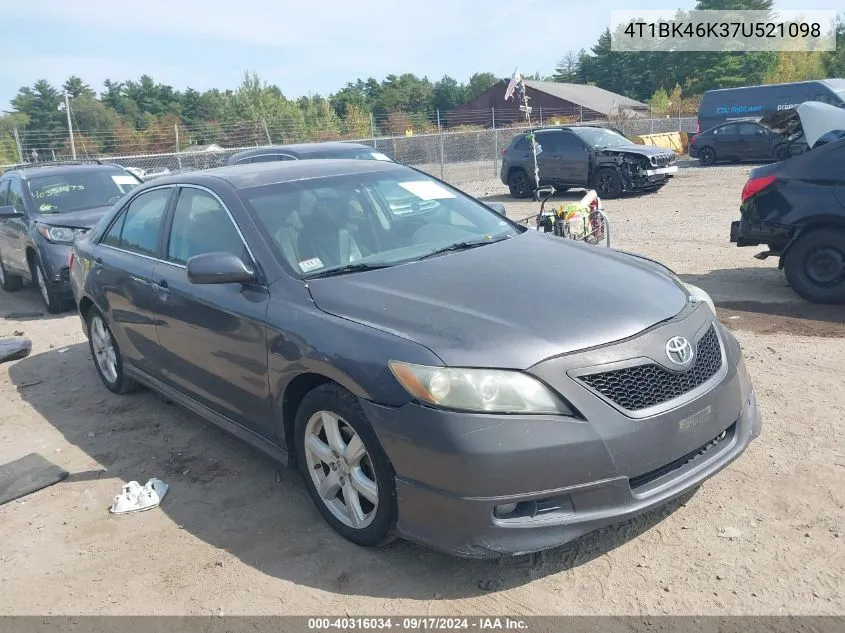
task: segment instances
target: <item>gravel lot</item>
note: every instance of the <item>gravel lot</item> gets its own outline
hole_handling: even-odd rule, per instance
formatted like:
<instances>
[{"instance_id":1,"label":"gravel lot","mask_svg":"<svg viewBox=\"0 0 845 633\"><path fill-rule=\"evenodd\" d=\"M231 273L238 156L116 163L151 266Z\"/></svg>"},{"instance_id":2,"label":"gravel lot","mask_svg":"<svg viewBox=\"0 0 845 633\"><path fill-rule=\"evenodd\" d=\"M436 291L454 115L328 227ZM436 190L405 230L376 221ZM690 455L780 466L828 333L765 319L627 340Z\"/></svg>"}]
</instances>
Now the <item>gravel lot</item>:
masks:
<instances>
[{"instance_id":1,"label":"gravel lot","mask_svg":"<svg viewBox=\"0 0 845 633\"><path fill-rule=\"evenodd\" d=\"M72 472L67 481L0 508L0 614L453 614L845 614L845 512L845 452L842 445L845 396L840 370L845 356L845 311L805 304L790 291L773 261L754 260L755 249L739 249L728 242L729 222L736 218L740 191L750 167L685 168L659 193L606 202L615 247L638 251L662 261L715 296L722 320L739 335L764 413L764 433L739 460L692 495L658 512L586 537L542 556L487 563L453 559L401 541L381 550L362 550L340 539L321 520L296 473L284 471L192 415L146 392L119 398L99 385L76 314L32 316L41 307L33 289L0 296L0 337L23 333L35 345L30 358L0 366L0 464L37 451ZM112 517L106 509L125 481L145 481L153 475L172 486L161 509L135 515ZM536 205L509 200L501 183L491 180L462 184L472 195L506 202L511 217L528 216Z\"/></svg>"}]
</instances>

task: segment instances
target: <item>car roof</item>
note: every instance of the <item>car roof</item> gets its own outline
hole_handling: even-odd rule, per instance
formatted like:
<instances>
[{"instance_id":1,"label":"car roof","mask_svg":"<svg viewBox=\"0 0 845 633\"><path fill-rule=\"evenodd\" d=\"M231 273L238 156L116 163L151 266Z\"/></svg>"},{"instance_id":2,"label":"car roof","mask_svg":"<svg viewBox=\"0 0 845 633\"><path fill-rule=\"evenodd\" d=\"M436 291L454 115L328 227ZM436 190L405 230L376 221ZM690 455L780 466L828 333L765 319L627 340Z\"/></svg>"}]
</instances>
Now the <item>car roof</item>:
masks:
<instances>
[{"instance_id":1,"label":"car roof","mask_svg":"<svg viewBox=\"0 0 845 633\"><path fill-rule=\"evenodd\" d=\"M397 163L382 161L366 161L355 159L326 159L317 161L288 161L253 163L209 169L159 177L148 182L152 186L172 184L211 184L215 180L223 180L236 189L243 189L279 183L347 175L385 172L406 171L410 174L417 173L413 169Z\"/></svg>"},{"instance_id":2,"label":"car roof","mask_svg":"<svg viewBox=\"0 0 845 633\"><path fill-rule=\"evenodd\" d=\"M34 177L60 175L77 171L126 171L121 165L110 163L105 163L101 164L71 164L57 165L55 164L43 165L34 164L14 167L5 171L3 175L16 173L23 179L28 179Z\"/></svg>"}]
</instances>

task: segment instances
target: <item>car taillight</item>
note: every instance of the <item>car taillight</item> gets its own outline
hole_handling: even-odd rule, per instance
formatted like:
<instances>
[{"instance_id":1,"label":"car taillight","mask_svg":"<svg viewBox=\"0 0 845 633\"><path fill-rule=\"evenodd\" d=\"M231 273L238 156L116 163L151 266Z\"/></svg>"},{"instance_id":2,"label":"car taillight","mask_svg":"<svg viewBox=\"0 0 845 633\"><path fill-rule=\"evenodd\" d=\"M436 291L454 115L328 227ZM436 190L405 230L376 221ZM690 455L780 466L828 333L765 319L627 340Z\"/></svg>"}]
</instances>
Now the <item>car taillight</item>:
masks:
<instances>
[{"instance_id":1,"label":"car taillight","mask_svg":"<svg viewBox=\"0 0 845 633\"><path fill-rule=\"evenodd\" d=\"M755 195L756 195L776 182L776 176L763 176L765 177L754 178L748 181L745 185L742 191L742 202L744 202Z\"/></svg>"},{"instance_id":2,"label":"car taillight","mask_svg":"<svg viewBox=\"0 0 845 633\"><path fill-rule=\"evenodd\" d=\"M507 148L503 148L500 153L501 153L501 156L504 157L507 151Z\"/></svg>"}]
</instances>

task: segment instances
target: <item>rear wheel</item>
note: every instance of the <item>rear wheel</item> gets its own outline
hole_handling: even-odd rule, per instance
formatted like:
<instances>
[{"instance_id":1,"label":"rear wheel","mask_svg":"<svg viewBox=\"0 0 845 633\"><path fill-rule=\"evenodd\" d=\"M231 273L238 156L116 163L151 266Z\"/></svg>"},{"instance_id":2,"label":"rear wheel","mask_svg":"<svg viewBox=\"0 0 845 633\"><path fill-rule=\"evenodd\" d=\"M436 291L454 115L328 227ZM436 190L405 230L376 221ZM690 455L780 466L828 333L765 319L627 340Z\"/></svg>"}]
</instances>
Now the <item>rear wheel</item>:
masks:
<instances>
[{"instance_id":1,"label":"rear wheel","mask_svg":"<svg viewBox=\"0 0 845 633\"><path fill-rule=\"evenodd\" d=\"M845 233L835 229L826 228L812 231L799 237L786 253L784 261L784 273L789 284L798 295L807 300L815 303L834 304L845 303Z\"/></svg>"},{"instance_id":2,"label":"rear wheel","mask_svg":"<svg viewBox=\"0 0 845 633\"><path fill-rule=\"evenodd\" d=\"M362 410L353 395L338 385L330 383L319 386L305 396L298 410L295 425L295 439L298 463L303 474L308 491L320 513L336 532L353 543L364 546L374 546L384 544L391 539L397 513L395 481L393 470Z\"/></svg>"},{"instance_id":3,"label":"rear wheel","mask_svg":"<svg viewBox=\"0 0 845 633\"><path fill-rule=\"evenodd\" d=\"M716 155L715 151L710 147L705 147L699 150L698 158L700 163L705 166L710 166L715 164L716 160Z\"/></svg>"},{"instance_id":4,"label":"rear wheel","mask_svg":"<svg viewBox=\"0 0 845 633\"><path fill-rule=\"evenodd\" d=\"M7 273L2 261L2 257L0 257L0 286L5 291L16 291L21 289L23 285L23 279L19 276Z\"/></svg>"},{"instance_id":5,"label":"rear wheel","mask_svg":"<svg viewBox=\"0 0 845 633\"><path fill-rule=\"evenodd\" d=\"M774 157L776 161L782 161L788 159L790 154L789 148L785 143L775 148Z\"/></svg>"},{"instance_id":6,"label":"rear wheel","mask_svg":"<svg viewBox=\"0 0 845 633\"><path fill-rule=\"evenodd\" d=\"M138 384L125 375L122 355L104 318L97 308L93 307L88 311L87 319L89 346L96 370L101 380L107 389L117 394L125 394L137 390Z\"/></svg>"},{"instance_id":7,"label":"rear wheel","mask_svg":"<svg viewBox=\"0 0 845 633\"><path fill-rule=\"evenodd\" d=\"M523 199L531 197L533 190L528 176L524 170L520 169L517 169L512 171L508 179L508 184L510 193L514 198Z\"/></svg>"}]
</instances>

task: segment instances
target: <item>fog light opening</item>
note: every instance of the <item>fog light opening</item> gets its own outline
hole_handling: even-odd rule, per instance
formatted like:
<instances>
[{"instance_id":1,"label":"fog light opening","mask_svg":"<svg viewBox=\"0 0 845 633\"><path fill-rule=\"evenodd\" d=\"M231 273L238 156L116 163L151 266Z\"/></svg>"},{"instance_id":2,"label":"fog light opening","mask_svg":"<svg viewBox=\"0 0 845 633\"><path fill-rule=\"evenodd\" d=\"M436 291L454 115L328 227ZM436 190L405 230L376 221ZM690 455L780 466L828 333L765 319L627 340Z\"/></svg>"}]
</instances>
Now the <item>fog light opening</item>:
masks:
<instances>
[{"instance_id":1,"label":"fog light opening","mask_svg":"<svg viewBox=\"0 0 845 633\"><path fill-rule=\"evenodd\" d=\"M505 504L501 504L496 506L494 510L494 515L498 518L506 518L511 515L517 510L518 504L516 503L507 503Z\"/></svg>"}]
</instances>

